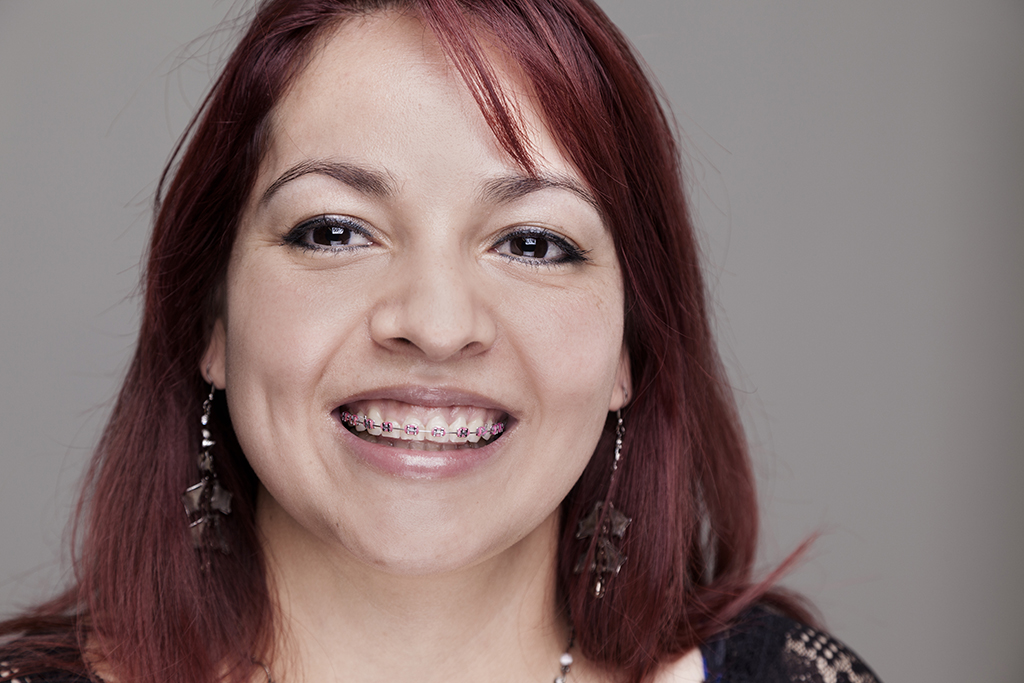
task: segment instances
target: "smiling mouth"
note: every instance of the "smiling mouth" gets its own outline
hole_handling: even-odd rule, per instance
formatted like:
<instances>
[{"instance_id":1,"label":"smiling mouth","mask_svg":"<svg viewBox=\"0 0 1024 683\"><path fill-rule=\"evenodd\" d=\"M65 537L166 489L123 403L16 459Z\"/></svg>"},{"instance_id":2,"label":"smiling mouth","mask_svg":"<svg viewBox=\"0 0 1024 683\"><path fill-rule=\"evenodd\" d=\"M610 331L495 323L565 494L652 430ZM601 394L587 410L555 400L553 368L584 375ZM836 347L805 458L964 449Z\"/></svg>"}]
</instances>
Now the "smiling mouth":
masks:
<instances>
[{"instance_id":1,"label":"smiling mouth","mask_svg":"<svg viewBox=\"0 0 1024 683\"><path fill-rule=\"evenodd\" d=\"M499 439L511 420L508 414L498 410L467 406L432 407L412 405L392 400L369 400L343 405L335 410L336 416L349 432L363 440L397 448L427 451L445 451L480 448Z\"/></svg>"}]
</instances>

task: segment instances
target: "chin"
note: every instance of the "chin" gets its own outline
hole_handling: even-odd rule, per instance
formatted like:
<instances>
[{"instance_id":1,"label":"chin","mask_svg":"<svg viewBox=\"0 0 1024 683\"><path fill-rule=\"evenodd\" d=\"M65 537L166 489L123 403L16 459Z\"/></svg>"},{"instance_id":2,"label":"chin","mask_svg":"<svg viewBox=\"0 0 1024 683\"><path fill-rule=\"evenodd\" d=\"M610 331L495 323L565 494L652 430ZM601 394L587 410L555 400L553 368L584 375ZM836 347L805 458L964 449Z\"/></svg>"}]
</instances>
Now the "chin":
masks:
<instances>
[{"instance_id":1,"label":"chin","mask_svg":"<svg viewBox=\"0 0 1024 683\"><path fill-rule=\"evenodd\" d=\"M402 511L392 509L388 515L377 515L377 523L372 525L353 525L328 542L343 547L352 560L364 566L396 576L419 577L453 574L505 555L505 561L529 556L537 550L547 550L557 541L558 521L558 504L546 516L538 519L531 515L521 516L465 513L450 517L451 507L429 509L423 505L402 505Z\"/></svg>"}]
</instances>

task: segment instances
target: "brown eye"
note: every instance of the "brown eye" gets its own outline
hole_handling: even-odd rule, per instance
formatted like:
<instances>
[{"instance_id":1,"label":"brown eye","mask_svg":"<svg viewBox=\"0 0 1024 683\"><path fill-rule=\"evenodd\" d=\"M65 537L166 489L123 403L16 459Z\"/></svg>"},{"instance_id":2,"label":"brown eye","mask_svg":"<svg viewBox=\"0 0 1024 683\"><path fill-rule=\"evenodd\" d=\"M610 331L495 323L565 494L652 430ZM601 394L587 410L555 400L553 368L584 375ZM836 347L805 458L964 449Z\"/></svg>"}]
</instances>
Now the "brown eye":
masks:
<instances>
[{"instance_id":1,"label":"brown eye","mask_svg":"<svg viewBox=\"0 0 1024 683\"><path fill-rule=\"evenodd\" d=\"M291 229L284 239L284 243L305 249L317 251L347 251L351 249L369 246L373 244L369 233L362 223L346 216L330 215L323 215L305 221Z\"/></svg>"},{"instance_id":2,"label":"brown eye","mask_svg":"<svg viewBox=\"0 0 1024 683\"><path fill-rule=\"evenodd\" d=\"M586 252L558 233L540 227L521 227L502 237L494 248L497 253L516 261L535 266L553 266L587 261Z\"/></svg>"},{"instance_id":3,"label":"brown eye","mask_svg":"<svg viewBox=\"0 0 1024 683\"><path fill-rule=\"evenodd\" d=\"M547 253L549 244L546 238L536 235L518 235L509 240L509 248L511 253L517 256L535 258L543 258Z\"/></svg>"},{"instance_id":4,"label":"brown eye","mask_svg":"<svg viewBox=\"0 0 1024 683\"><path fill-rule=\"evenodd\" d=\"M353 231L348 227L336 225L325 225L321 224L313 228L309 234L310 241L317 245L326 246L348 246L353 236Z\"/></svg>"}]
</instances>

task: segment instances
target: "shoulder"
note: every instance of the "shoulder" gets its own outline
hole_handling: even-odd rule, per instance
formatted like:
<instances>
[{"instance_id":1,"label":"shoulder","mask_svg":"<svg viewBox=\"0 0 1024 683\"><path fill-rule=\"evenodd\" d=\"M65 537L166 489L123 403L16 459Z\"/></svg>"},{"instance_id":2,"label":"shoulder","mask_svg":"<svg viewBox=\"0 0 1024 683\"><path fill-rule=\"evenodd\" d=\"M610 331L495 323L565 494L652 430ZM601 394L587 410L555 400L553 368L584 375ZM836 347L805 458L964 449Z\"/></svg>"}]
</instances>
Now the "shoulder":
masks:
<instances>
[{"instance_id":1,"label":"shoulder","mask_svg":"<svg viewBox=\"0 0 1024 683\"><path fill-rule=\"evenodd\" d=\"M761 606L757 606L746 612L726 631L703 646L702 650L708 683L789 683L795 681L810 683L880 683L878 678L856 654L830 635Z\"/></svg>"},{"instance_id":2,"label":"shoulder","mask_svg":"<svg viewBox=\"0 0 1024 683\"><path fill-rule=\"evenodd\" d=\"M701 683L705 680L704 671L704 662L701 652L698 648L694 648L678 660L664 666L659 671L654 683Z\"/></svg>"}]
</instances>

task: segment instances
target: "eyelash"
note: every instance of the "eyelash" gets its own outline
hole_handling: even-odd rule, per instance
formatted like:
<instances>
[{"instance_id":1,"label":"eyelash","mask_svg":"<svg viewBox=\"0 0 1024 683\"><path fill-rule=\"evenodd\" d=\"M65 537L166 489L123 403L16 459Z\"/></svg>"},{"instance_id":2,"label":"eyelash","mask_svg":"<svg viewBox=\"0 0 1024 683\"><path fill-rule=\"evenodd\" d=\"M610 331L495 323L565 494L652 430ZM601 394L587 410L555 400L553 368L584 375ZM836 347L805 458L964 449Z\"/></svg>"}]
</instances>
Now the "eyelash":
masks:
<instances>
[{"instance_id":1,"label":"eyelash","mask_svg":"<svg viewBox=\"0 0 1024 683\"><path fill-rule=\"evenodd\" d=\"M523 227L514 229L501 237L492 248L496 250L501 246L507 244L511 245L513 240L518 238L531 239L541 239L555 246L562 252L561 256L551 259L544 259L543 254L539 257L510 254L499 254L508 259L536 267L580 263L588 261L587 251L581 249L558 234L545 229L533 227ZM544 247L545 254L549 247Z\"/></svg>"},{"instance_id":2,"label":"eyelash","mask_svg":"<svg viewBox=\"0 0 1024 683\"><path fill-rule=\"evenodd\" d=\"M308 251L332 253L346 252L372 245L374 241L370 233L355 220L343 216L321 215L301 222L291 229L281 240L284 244ZM581 249L563 237L549 230L533 227L522 227L514 229L500 237L491 248L495 250L506 244L511 246L514 240L521 238L525 240L542 240L554 246L563 253L558 258L543 258L550 246L545 245L540 256L532 256L498 253L505 258L536 267L580 263L588 261L587 251ZM359 236L366 240L368 244L351 244L328 245L311 242L313 232L319 228L329 228L333 230L343 231L338 242L349 241L355 236ZM538 246L535 241L532 246Z\"/></svg>"},{"instance_id":3,"label":"eyelash","mask_svg":"<svg viewBox=\"0 0 1024 683\"><path fill-rule=\"evenodd\" d=\"M343 216L321 215L302 222L294 227L283 237L282 242L287 245L297 247L307 251L335 253L359 249L373 244L374 240L370 233L355 220ZM366 240L368 244L350 244L328 245L311 242L313 232L319 228L327 228L344 231L340 236L345 239L331 240L336 242L348 241L357 236Z\"/></svg>"}]
</instances>

